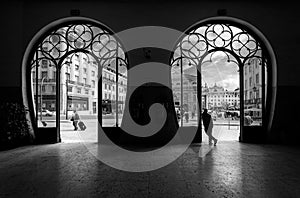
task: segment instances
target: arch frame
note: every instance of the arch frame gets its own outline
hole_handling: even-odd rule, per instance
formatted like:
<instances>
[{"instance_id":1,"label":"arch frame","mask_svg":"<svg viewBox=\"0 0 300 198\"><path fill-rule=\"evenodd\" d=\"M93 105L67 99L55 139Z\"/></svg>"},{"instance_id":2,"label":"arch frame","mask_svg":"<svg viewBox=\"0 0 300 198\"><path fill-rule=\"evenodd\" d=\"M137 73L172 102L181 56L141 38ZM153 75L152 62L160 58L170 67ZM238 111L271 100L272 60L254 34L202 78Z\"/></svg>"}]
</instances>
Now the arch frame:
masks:
<instances>
[{"instance_id":1,"label":"arch frame","mask_svg":"<svg viewBox=\"0 0 300 198\"><path fill-rule=\"evenodd\" d=\"M264 127L267 131L267 135L271 131L275 109L276 98L277 90L277 64L275 51L266 37L259 29L250 23L244 20L235 17L227 16L213 16L215 17L210 17L202 20L188 27L184 32L181 37L179 37L173 48L174 49L170 57L169 62L172 67L172 59L174 58L175 50L178 46L178 44L182 42L185 37L192 31L210 24L226 24L240 28L244 30L256 40L260 45L262 53L262 59L264 59L263 57L270 62L267 67L267 80L266 84L267 88L265 102L265 117L265 121L266 123ZM239 71L243 71L243 67L241 65L237 65L242 69ZM201 85L201 81L197 86ZM197 69L197 73L200 74L200 73ZM264 69L264 62L262 66ZM204 55L201 56L205 57Z\"/></svg>"},{"instance_id":2,"label":"arch frame","mask_svg":"<svg viewBox=\"0 0 300 198\"><path fill-rule=\"evenodd\" d=\"M25 114L29 125L31 136L33 140L36 138L36 132L38 128L37 123L37 118L35 113L36 109L35 110L33 91L32 87L31 70L31 62L38 46L52 31L57 30L64 27L68 25L80 25L89 24L99 28L100 29L107 31L109 35L112 35L118 44L123 49L125 57L127 61L127 66L129 65L129 61L126 49L122 44L121 40L116 35L113 30L106 25L99 21L88 17L78 16L71 16L57 19L49 23L38 30L29 42L26 47L25 51L23 55L21 66L22 100L24 105L26 109L29 109L29 114ZM57 71L60 71L62 65L61 65L65 58L69 55L76 52L81 52L86 53L89 51L78 49L76 50L70 50L59 60L59 64L55 65ZM56 142L61 142L59 124L56 125L57 131ZM59 95L61 89L56 89L56 95ZM56 116L56 121L60 120L59 113ZM58 84L60 80L60 75L56 81ZM92 53L88 52L93 58L95 58ZM60 98L61 97L56 97L56 103ZM99 68L99 60L96 59ZM102 99L102 93L100 93L101 97ZM121 59L118 56L117 59ZM59 74L57 72L57 77Z\"/></svg>"}]
</instances>

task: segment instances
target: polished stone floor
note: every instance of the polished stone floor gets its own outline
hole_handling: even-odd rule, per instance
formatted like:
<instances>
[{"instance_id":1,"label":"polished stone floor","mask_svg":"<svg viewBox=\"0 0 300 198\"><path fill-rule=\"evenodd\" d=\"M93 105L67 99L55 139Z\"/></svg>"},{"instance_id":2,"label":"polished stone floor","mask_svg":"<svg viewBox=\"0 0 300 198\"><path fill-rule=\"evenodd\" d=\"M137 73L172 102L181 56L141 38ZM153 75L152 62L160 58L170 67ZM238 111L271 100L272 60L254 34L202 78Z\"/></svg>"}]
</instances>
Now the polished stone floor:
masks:
<instances>
[{"instance_id":1,"label":"polished stone floor","mask_svg":"<svg viewBox=\"0 0 300 198\"><path fill-rule=\"evenodd\" d=\"M166 166L154 171L136 173L121 171L105 165L90 153L86 146L93 143L63 143L47 145L34 145L0 152L0 197L124 197L128 198L159 197L256 197L300 197L300 148L274 145L256 145L241 143L234 141L221 141L214 148L204 143L190 146L186 152L175 161Z\"/></svg>"}]
</instances>

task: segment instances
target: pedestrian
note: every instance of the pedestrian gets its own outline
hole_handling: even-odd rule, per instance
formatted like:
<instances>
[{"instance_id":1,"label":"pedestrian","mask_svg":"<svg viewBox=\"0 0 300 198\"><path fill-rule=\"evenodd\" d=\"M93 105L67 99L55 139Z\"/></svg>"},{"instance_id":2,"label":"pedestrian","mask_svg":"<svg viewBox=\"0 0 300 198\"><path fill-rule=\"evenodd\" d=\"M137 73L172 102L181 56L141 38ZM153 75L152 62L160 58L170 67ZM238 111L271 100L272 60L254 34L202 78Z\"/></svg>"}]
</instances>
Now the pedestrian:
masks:
<instances>
[{"instance_id":1,"label":"pedestrian","mask_svg":"<svg viewBox=\"0 0 300 198\"><path fill-rule=\"evenodd\" d=\"M73 121L74 131L77 131L78 129L78 125L77 127L78 122L80 119L80 117L76 110L74 110L71 118L72 123Z\"/></svg>"},{"instance_id":2,"label":"pedestrian","mask_svg":"<svg viewBox=\"0 0 300 198\"><path fill-rule=\"evenodd\" d=\"M180 116L180 111L181 110L177 109L176 110L177 121L179 122L181 115Z\"/></svg>"},{"instance_id":3,"label":"pedestrian","mask_svg":"<svg viewBox=\"0 0 300 198\"><path fill-rule=\"evenodd\" d=\"M250 126L253 122L253 121L250 115L248 114L250 113L245 113L245 117L244 120L245 126Z\"/></svg>"},{"instance_id":4,"label":"pedestrian","mask_svg":"<svg viewBox=\"0 0 300 198\"><path fill-rule=\"evenodd\" d=\"M204 127L205 132L208 136L209 138L209 145L212 145L212 140L214 141L214 145L216 145L218 140L214 137L213 138L212 132L213 126L213 122L212 118L210 114L208 114L207 109L204 109L202 116L202 119Z\"/></svg>"},{"instance_id":5,"label":"pedestrian","mask_svg":"<svg viewBox=\"0 0 300 198\"><path fill-rule=\"evenodd\" d=\"M186 123L188 123L189 119L189 112L187 111L183 114L185 115Z\"/></svg>"}]
</instances>

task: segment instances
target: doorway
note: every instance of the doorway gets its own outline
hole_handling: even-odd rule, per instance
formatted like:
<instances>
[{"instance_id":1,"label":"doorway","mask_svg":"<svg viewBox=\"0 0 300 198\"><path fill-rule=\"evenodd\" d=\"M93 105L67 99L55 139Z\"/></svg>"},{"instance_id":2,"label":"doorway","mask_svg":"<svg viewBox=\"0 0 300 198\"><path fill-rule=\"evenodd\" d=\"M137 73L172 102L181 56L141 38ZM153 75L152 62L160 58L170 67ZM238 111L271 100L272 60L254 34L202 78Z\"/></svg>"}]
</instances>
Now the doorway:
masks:
<instances>
[{"instance_id":1,"label":"doorway","mask_svg":"<svg viewBox=\"0 0 300 198\"><path fill-rule=\"evenodd\" d=\"M48 25L39 36L35 38L29 54L27 63L31 69L27 71L31 77L26 80L31 85L31 89L27 89L28 92L27 97L33 102L28 104L34 111L32 115L33 125L36 129L37 139L41 139L45 142L52 138L51 142L98 141L98 127L118 127L122 119L125 97L126 99L127 73L127 57L118 39L110 29L96 21L81 17L71 17L60 20ZM78 113L82 122L86 125L86 129L81 129L78 125L78 130L73 130L76 128L70 119L74 111ZM109 111L103 111L103 101L108 101Z\"/></svg>"},{"instance_id":2,"label":"doorway","mask_svg":"<svg viewBox=\"0 0 300 198\"><path fill-rule=\"evenodd\" d=\"M177 112L179 127L186 127L188 118L192 115L197 115L197 121L193 124L198 127L198 142L203 141L204 136L201 118L201 113L204 108L208 109L215 122L216 135L222 140L239 140L245 142L261 142L265 141L266 134L269 129L272 116L274 98L270 97L272 94L270 87L274 79L269 72L274 67L270 52L265 45L266 41L262 40L258 35L259 31L254 29L251 25L229 17L216 17L204 21L188 29L176 45L173 55L170 62L171 66L173 97L175 108ZM194 105L188 103L188 98L197 98ZM192 112L196 109L196 113ZM270 102L268 105L266 101Z\"/></svg>"},{"instance_id":3,"label":"doorway","mask_svg":"<svg viewBox=\"0 0 300 198\"><path fill-rule=\"evenodd\" d=\"M240 83L239 69L237 63L231 55L225 52L221 51L217 51L207 55L207 57L203 59L201 66L201 93L202 97L201 112L203 112L203 109L207 109L212 118L213 122L213 136L219 140L217 141L238 141L240 136ZM203 142L208 142L207 136L203 129L202 132Z\"/></svg>"}]
</instances>

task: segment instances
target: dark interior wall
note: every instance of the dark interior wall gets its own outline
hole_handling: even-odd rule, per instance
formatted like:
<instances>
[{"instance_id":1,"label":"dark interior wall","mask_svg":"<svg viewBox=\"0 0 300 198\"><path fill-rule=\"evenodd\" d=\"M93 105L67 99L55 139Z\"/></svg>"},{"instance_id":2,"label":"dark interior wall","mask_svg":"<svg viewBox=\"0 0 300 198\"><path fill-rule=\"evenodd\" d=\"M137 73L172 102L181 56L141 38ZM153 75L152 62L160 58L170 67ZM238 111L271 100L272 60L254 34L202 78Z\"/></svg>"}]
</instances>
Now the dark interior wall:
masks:
<instances>
[{"instance_id":1,"label":"dark interior wall","mask_svg":"<svg viewBox=\"0 0 300 198\"><path fill-rule=\"evenodd\" d=\"M213 0L205 1L196 1L192 0L180 1L147 1L143 0L139 1L134 0L96 1L15 1L3 1L1 4L1 43L0 76L1 96L4 91L7 98L15 99L17 97L21 97L20 91L21 81L21 67L22 57L27 45L32 37L44 26L53 21L65 17L70 16L70 9L79 9L82 16L93 18L103 23L116 32L135 27L148 25L163 26L183 31L200 20L217 15L217 9L227 9L227 15L244 20L252 24L260 30L268 39L275 51L278 65L278 86L276 110L274 120L272 141L276 142L288 133L293 137L299 137L297 131L300 131L299 127L295 125L299 119L298 112L299 110L297 92L300 91L300 69L297 57L300 51L299 45L299 32L297 26L299 23L300 14L298 10L298 6L293 1L281 3L266 1L217 1ZM290 128L287 133L286 125L290 123ZM289 105L295 105L291 107L285 107ZM289 116L281 116L287 114Z\"/></svg>"}]
</instances>

